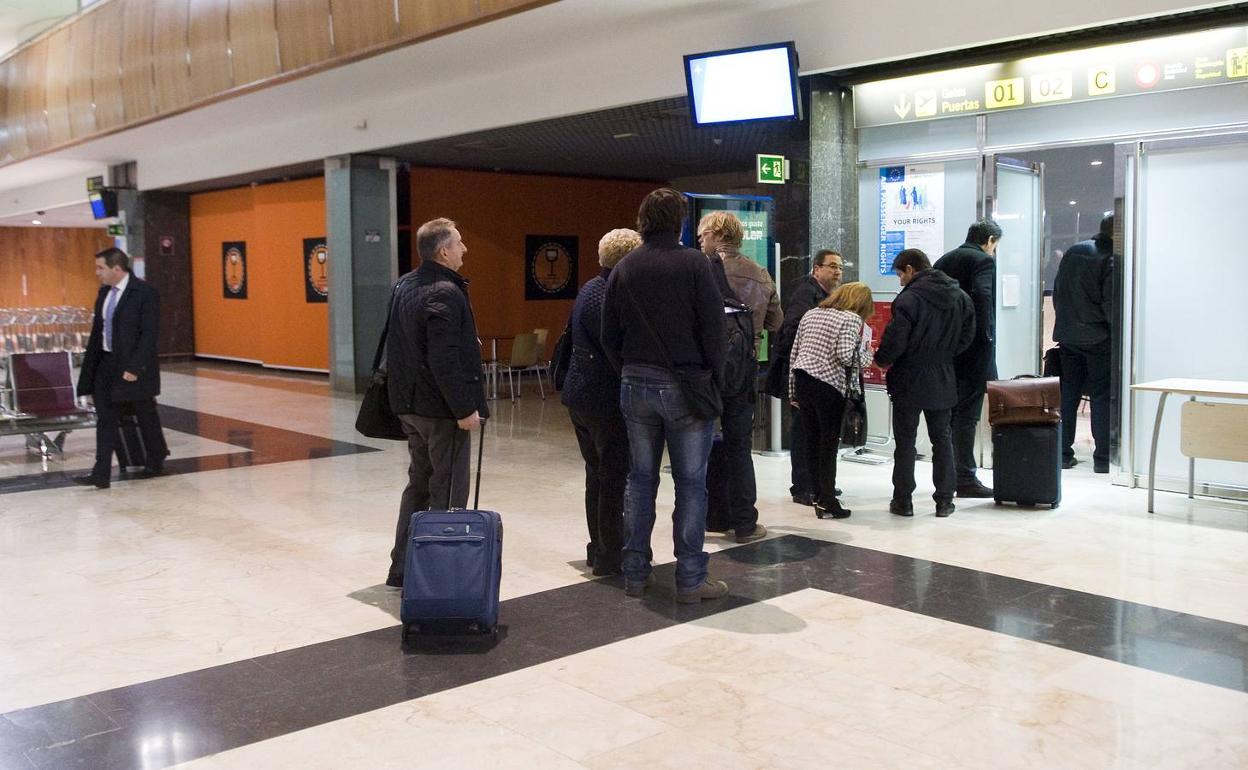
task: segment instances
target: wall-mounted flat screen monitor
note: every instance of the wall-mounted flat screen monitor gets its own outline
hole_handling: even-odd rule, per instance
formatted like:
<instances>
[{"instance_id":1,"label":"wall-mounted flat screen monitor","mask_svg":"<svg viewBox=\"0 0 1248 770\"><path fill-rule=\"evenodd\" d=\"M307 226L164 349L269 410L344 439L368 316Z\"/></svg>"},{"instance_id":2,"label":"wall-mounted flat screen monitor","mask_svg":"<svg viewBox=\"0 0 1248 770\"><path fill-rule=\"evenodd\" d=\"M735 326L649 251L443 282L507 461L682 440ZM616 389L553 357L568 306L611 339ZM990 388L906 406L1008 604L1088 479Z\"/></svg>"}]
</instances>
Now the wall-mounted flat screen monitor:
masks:
<instances>
[{"instance_id":1,"label":"wall-mounted flat screen monitor","mask_svg":"<svg viewBox=\"0 0 1248 770\"><path fill-rule=\"evenodd\" d=\"M801 102L798 84L798 66L796 50L792 42L781 43L688 55L684 56L685 72L691 114L695 125L703 126L766 120L801 120Z\"/></svg>"},{"instance_id":2,"label":"wall-mounted flat screen monitor","mask_svg":"<svg viewBox=\"0 0 1248 770\"><path fill-rule=\"evenodd\" d=\"M115 191L104 188L91 192L88 197L94 219L106 219L116 217L118 212L117 207L117 196Z\"/></svg>"}]
</instances>

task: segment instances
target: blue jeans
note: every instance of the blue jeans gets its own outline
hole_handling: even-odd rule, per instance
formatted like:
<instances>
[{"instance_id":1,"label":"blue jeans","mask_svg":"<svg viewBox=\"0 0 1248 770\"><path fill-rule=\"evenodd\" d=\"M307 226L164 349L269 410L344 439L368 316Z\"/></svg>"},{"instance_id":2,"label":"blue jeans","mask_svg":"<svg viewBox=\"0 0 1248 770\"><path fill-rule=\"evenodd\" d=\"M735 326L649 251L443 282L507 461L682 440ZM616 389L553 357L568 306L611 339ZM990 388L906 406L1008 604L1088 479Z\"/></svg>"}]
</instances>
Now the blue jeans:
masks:
<instances>
[{"instance_id":1,"label":"blue jeans","mask_svg":"<svg viewBox=\"0 0 1248 770\"><path fill-rule=\"evenodd\" d=\"M627 582L642 583L650 573L650 539L656 518L655 505L663 449L666 441L675 487L675 507L672 515L677 589L683 591L694 590L706 580L708 556L703 549L707 508L706 470L713 437L714 420L704 420L693 416L675 378L665 369L630 364L623 369L620 402L628 433L630 449L630 467L624 500L625 538L622 569Z\"/></svg>"}]
</instances>

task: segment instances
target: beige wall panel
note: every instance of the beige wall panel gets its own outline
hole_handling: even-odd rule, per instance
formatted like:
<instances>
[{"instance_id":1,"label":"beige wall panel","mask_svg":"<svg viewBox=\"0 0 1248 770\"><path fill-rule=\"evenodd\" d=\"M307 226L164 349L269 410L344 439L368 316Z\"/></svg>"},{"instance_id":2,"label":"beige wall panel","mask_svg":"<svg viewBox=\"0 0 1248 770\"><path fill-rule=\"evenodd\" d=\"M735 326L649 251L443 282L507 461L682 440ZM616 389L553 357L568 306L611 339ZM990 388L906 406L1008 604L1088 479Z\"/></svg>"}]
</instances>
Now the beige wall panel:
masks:
<instances>
[{"instance_id":1,"label":"beige wall panel","mask_svg":"<svg viewBox=\"0 0 1248 770\"><path fill-rule=\"evenodd\" d=\"M8 134L8 150L14 160L27 156L26 129L24 95L21 83L25 68L24 62L20 54L12 57L4 63L5 69L5 98L6 126Z\"/></svg>"},{"instance_id":2,"label":"beige wall panel","mask_svg":"<svg viewBox=\"0 0 1248 770\"><path fill-rule=\"evenodd\" d=\"M197 101L230 89L233 85L233 80L229 55L228 0L190 0L188 37L191 55L190 63L192 98Z\"/></svg>"},{"instance_id":3,"label":"beige wall panel","mask_svg":"<svg viewBox=\"0 0 1248 770\"><path fill-rule=\"evenodd\" d=\"M44 76L46 71L48 47L46 38L37 42L24 49L19 55L24 65L21 86L23 94L23 118L26 125L26 141L29 152L40 152L50 147L46 109Z\"/></svg>"},{"instance_id":4,"label":"beige wall panel","mask_svg":"<svg viewBox=\"0 0 1248 770\"><path fill-rule=\"evenodd\" d=\"M0 126L4 126L6 130L0 131L0 163L7 162L12 159L10 134L13 123L9 116L8 96L9 92L9 62L0 60Z\"/></svg>"},{"instance_id":5,"label":"beige wall panel","mask_svg":"<svg viewBox=\"0 0 1248 770\"><path fill-rule=\"evenodd\" d=\"M187 34L188 22L188 0L149 0L153 10L153 28L160 32L153 37L153 64L156 87L156 110L158 114L164 114L185 106L191 102L190 70L187 62L188 46Z\"/></svg>"},{"instance_id":6,"label":"beige wall panel","mask_svg":"<svg viewBox=\"0 0 1248 770\"><path fill-rule=\"evenodd\" d=\"M329 0L275 0L276 19L282 71L288 72L328 60L333 54L330 33L330 11Z\"/></svg>"},{"instance_id":7,"label":"beige wall panel","mask_svg":"<svg viewBox=\"0 0 1248 770\"><path fill-rule=\"evenodd\" d=\"M62 28L48 38L47 61L45 73L45 95L50 145L56 146L69 142L72 138L68 106L69 28Z\"/></svg>"},{"instance_id":8,"label":"beige wall panel","mask_svg":"<svg viewBox=\"0 0 1248 770\"><path fill-rule=\"evenodd\" d=\"M477 13L477 4L475 0L397 0L401 35L405 38L420 36L465 22L474 18Z\"/></svg>"},{"instance_id":9,"label":"beige wall panel","mask_svg":"<svg viewBox=\"0 0 1248 770\"><path fill-rule=\"evenodd\" d=\"M156 112L156 103L153 70L153 7L145 0L113 0L122 4L123 38L121 61L121 79L124 109L127 122L132 122L153 116Z\"/></svg>"},{"instance_id":10,"label":"beige wall panel","mask_svg":"<svg viewBox=\"0 0 1248 770\"><path fill-rule=\"evenodd\" d=\"M76 140L95 133L93 69L95 14L87 14L68 27L70 35L67 65L68 89L68 105L71 133Z\"/></svg>"},{"instance_id":11,"label":"beige wall panel","mask_svg":"<svg viewBox=\"0 0 1248 770\"><path fill-rule=\"evenodd\" d=\"M259 81L278 74L277 39L274 0L229 0L229 36L232 53L234 83L239 86Z\"/></svg>"},{"instance_id":12,"label":"beige wall panel","mask_svg":"<svg viewBox=\"0 0 1248 770\"><path fill-rule=\"evenodd\" d=\"M331 9L333 16L333 34L336 53L340 56L347 55L397 39L398 31L395 21L393 0L331 0Z\"/></svg>"},{"instance_id":13,"label":"beige wall panel","mask_svg":"<svg viewBox=\"0 0 1248 770\"><path fill-rule=\"evenodd\" d=\"M126 120L120 78L122 42L122 5L113 1L103 5L91 14L95 19L93 70L93 82L96 128L101 131L123 126Z\"/></svg>"}]
</instances>

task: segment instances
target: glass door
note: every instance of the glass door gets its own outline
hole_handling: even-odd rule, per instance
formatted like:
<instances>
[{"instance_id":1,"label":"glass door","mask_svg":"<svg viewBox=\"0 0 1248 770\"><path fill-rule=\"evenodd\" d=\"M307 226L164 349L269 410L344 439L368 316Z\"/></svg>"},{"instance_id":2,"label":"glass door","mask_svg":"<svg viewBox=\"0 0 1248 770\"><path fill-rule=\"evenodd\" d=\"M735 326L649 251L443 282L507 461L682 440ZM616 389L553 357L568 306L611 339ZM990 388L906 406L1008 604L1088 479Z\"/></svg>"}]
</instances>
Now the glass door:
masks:
<instances>
[{"instance_id":1,"label":"glass door","mask_svg":"<svg viewBox=\"0 0 1248 770\"><path fill-rule=\"evenodd\" d=\"M996 355L999 377L1006 379L1023 374L1039 374L1042 342L1044 212L1043 165L995 155L986 157L984 179L984 211L1001 225L1003 233L996 255Z\"/></svg>"}]
</instances>

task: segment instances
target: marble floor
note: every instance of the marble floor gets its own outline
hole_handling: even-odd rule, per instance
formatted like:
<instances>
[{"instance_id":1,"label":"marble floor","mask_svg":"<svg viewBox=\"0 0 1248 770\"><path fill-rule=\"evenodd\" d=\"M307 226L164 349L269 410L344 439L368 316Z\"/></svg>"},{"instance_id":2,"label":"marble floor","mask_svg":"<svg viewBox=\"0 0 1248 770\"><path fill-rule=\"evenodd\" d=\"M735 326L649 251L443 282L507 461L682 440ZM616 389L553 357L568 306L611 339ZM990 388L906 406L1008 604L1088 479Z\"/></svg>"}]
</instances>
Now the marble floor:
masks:
<instances>
[{"instance_id":1,"label":"marble floor","mask_svg":"<svg viewBox=\"0 0 1248 770\"><path fill-rule=\"evenodd\" d=\"M355 400L331 395L322 378L199 363L167 369L161 405L173 456L170 475L152 480L115 479L109 491L72 487L67 477L91 465L92 432L70 434L64 460L42 465L13 437L0 443L0 768L315 767L1037 767L1248 767L1248 505L1159 492L1156 516L1145 513L1145 491L1112 486L1086 463L1064 473L1063 505L1052 512L962 501L953 517L937 521L922 504L908 521L886 513L890 467L843 463L840 481L852 518L823 522L788 499L788 459L756 456L760 515L770 538L745 546L708 534L712 572L730 582L730 597L691 608L672 601L669 524L655 527L658 584L642 601L625 598L618 582L591 579L584 565L583 474L564 408L529 391L514 405L502 400L486 430L481 506L501 511L506 522L501 641L432 640L400 646L396 591L382 586L407 462L404 446L354 433ZM670 510L672 487L665 479L659 501ZM916 503L931 490L921 478Z\"/></svg>"}]
</instances>

